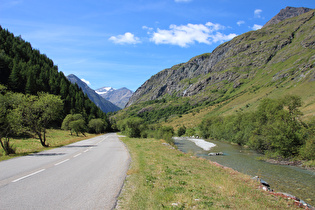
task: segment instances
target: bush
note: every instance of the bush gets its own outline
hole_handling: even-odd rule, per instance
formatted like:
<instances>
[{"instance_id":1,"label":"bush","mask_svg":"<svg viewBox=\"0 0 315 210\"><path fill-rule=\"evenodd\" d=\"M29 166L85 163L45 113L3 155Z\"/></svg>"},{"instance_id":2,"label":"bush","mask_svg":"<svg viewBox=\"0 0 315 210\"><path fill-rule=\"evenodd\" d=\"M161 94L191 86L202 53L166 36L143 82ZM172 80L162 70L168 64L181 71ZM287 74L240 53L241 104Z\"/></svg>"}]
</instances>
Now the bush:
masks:
<instances>
[{"instance_id":1,"label":"bush","mask_svg":"<svg viewBox=\"0 0 315 210\"><path fill-rule=\"evenodd\" d=\"M93 133L97 133L97 134L101 133L105 131L106 125L105 121L99 118L97 119L91 119L89 122L88 127L90 128L90 132Z\"/></svg>"},{"instance_id":2,"label":"bush","mask_svg":"<svg viewBox=\"0 0 315 210\"><path fill-rule=\"evenodd\" d=\"M84 126L82 125L81 126L85 128L85 122L83 116L80 114L68 114L65 118L62 123L61 129L66 130L70 130L71 135L72 135L73 127L77 127L77 124L79 123L72 124L72 126L70 126L71 122L79 120L83 120L84 124ZM82 123L82 121L80 122ZM84 131L85 133L85 130Z\"/></svg>"},{"instance_id":3,"label":"bush","mask_svg":"<svg viewBox=\"0 0 315 210\"><path fill-rule=\"evenodd\" d=\"M196 134L196 130L194 128L190 128L186 130L186 136L194 136Z\"/></svg>"},{"instance_id":4,"label":"bush","mask_svg":"<svg viewBox=\"0 0 315 210\"><path fill-rule=\"evenodd\" d=\"M200 131L200 135L204 138L214 138L220 140L230 141L242 145L247 145L251 148L266 154L273 157L288 157L295 156L300 153L304 158L308 157L313 158L312 154L314 154L314 140L311 139L307 140L307 144L305 144L305 140L314 132L311 125L309 129L306 129L305 123L301 122L299 118L302 114L298 108L302 105L300 98L296 96L287 96L282 99L271 99L267 98L262 100L259 105L257 111L244 113L240 112L234 115L225 117L219 117L215 116L204 119L198 127Z\"/></svg>"},{"instance_id":5,"label":"bush","mask_svg":"<svg viewBox=\"0 0 315 210\"><path fill-rule=\"evenodd\" d=\"M308 139L305 144L301 147L300 152L300 154L303 159L310 160L315 160L315 137L311 137L313 138Z\"/></svg>"},{"instance_id":6,"label":"bush","mask_svg":"<svg viewBox=\"0 0 315 210\"><path fill-rule=\"evenodd\" d=\"M177 131L177 134L179 137L185 135L186 131L186 127L185 126L181 126Z\"/></svg>"},{"instance_id":7,"label":"bush","mask_svg":"<svg viewBox=\"0 0 315 210\"><path fill-rule=\"evenodd\" d=\"M85 133L87 129L86 126L85 121L82 119L78 119L80 120L71 121L69 124L70 130L75 132L78 137L78 134L81 133L85 136Z\"/></svg>"},{"instance_id":8,"label":"bush","mask_svg":"<svg viewBox=\"0 0 315 210\"><path fill-rule=\"evenodd\" d=\"M155 138L158 139L162 139L171 144L174 144L174 140L172 139L174 135L174 131L173 127L169 126L163 126L159 128L155 133Z\"/></svg>"},{"instance_id":9,"label":"bush","mask_svg":"<svg viewBox=\"0 0 315 210\"><path fill-rule=\"evenodd\" d=\"M118 127L122 133L126 135L131 138L137 138L141 137L141 132L144 132L145 130L145 126L143 125L144 121L144 120L138 117L131 117L133 118L128 118L122 121L118 122Z\"/></svg>"}]
</instances>

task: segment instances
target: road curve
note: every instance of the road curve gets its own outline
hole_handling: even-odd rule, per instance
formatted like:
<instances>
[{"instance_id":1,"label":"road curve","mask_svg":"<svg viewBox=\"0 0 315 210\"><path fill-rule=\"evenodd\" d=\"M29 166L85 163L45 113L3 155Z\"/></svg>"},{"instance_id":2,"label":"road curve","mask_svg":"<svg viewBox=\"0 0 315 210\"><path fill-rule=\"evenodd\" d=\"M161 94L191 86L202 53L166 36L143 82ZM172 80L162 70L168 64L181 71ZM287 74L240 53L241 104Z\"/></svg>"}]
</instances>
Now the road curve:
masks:
<instances>
[{"instance_id":1,"label":"road curve","mask_svg":"<svg viewBox=\"0 0 315 210\"><path fill-rule=\"evenodd\" d=\"M100 136L62 147L30 155L0 162L0 209L55 209L112 209L115 207L117 198L123 185L130 162L130 157L125 145L118 138L117 134L112 133Z\"/></svg>"}]
</instances>

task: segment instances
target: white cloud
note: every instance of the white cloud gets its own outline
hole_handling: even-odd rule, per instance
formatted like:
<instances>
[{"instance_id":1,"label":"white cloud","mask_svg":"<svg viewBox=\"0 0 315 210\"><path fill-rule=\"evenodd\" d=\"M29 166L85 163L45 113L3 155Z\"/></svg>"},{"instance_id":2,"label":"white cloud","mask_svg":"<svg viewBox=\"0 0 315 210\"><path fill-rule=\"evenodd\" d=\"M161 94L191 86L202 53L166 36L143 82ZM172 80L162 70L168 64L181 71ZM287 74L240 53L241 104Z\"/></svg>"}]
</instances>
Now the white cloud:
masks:
<instances>
[{"instance_id":1,"label":"white cloud","mask_svg":"<svg viewBox=\"0 0 315 210\"><path fill-rule=\"evenodd\" d=\"M150 40L156 44L168 44L177 45L182 47L186 47L191 44L194 44L195 42L207 44L211 44L217 42L223 42L231 39L237 35L234 34L225 35L217 31L225 29L225 27L219 24L215 24L213 23L209 22L205 24L191 24L176 26L178 25L170 25L169 30L164 30L158 28L156 32L154 32Z\"/></svg>"},{"instance_id":2,"label":"white cloud","mask_svg":"<svg viewBox=\"0 0 315 210\"><path fill-rule=\"evenodd\" d=\"M108 39L111 41L112 41L117 44L136 44L141 42L139 38L134 36L135 35L129 32L126 32L124 35L112 36Z\"/></svg>"},{"instance_id":3,"label":"white cloud","mask_svg":"<svg viewBox=\"0 0 315 210\"><path fill-rule=\"evenodd\" d=\"M148 30L152 31L150 30L153 30L153 28L146 26L142 26L142 29Z\"/></svg>"},{"instance_id":4,"label":"white cloud","mask_svg":"<svg viewBox=\"0 0 315 210\"><path fill-rule=\"evenodd\" d=\"M219 32L218 32L214 35L209 36L212 38L212 42L216 43L217 42L224 42L232 39L238 35L236 34L230 34L226 35Z\"/></svg>"},{"instance_id":5,"label":"white cloud","mask_svg":"<svg viewBox=\"0 0 315 210\"><path fill-rule=\"evenodd\" d=\"M90 86L92 84L90 82L82 78L81 81L83 81L85 83Z\"/></svg>"},{"instance_id":6,"label":"white cloud","mask_svg":"<svg viewBox=\"0 0 315 210\"><path fill-rule=\"evenodd\" d=\"M204 25L208 26L211 31L211 32L220 30L224 30L226 28L224 26L219 24L215 24L211 22L208 22Z\"/></svg>"},{"instance_id":7,"label":"white cloud","mask_svg":"<svg viewBox=\"0 0 315 210\"><path fill-rule=\"evenodd\" d=\"M240 26L243 24L246 24L244 23L246 22L241 20L237 22L237 25Z\"/></svg>"},{"instance_id":8,"label":"white cloud","mask_svg":"<svg viewBox=\"0 0 315 210\"><path fill-rule=\"evenodd\" d=\"M258 30L262 28L263 26L262 25L254 24L255 25L251 28L254 30Z\"/></svg>"},{"instance_id":9,"label":"white cloud","mask_svg":"<svg viewBox=\"0 0 315 210\"><path fill-rule=\"evenodd\" d=\"M254 16L257 18L261 18L261 16L262 10L260 9L256 9L254 12Z\"/></svg>"},{"instance_id":10,"label":"white cloud","mask_svg":"<svg viewBox=\"0 0 315 210\"><path fill-rule=\"evenodd\" d=\"M152 33L153 29L153 28L145 26L142 26L142 29L147 30L147 34L150 35Z\"/></svg>"}]
</instances>

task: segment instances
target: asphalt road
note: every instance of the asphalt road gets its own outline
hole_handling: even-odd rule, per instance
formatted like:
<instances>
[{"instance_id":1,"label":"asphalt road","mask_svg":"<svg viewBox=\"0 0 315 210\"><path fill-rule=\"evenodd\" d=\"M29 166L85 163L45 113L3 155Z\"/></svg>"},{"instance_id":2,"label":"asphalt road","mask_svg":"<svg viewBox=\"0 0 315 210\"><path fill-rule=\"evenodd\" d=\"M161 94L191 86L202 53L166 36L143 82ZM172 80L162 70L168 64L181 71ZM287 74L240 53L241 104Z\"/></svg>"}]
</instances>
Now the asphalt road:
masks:
<instances>
[{"instance_id":1,"label":"asphalt road","mask_svg":"<svg viewBox=\"0 0 315 210\"><path fill-rule=\"evenodd\" d=\"M62 147L22 157L12 159L0 162L0 210L7 209L55 209L112 209L115 207L117 198L123 185L130 162L130 156L125 146L118 138L117 134L111 133L86 140Z\"/></svg>"}]
</instances>

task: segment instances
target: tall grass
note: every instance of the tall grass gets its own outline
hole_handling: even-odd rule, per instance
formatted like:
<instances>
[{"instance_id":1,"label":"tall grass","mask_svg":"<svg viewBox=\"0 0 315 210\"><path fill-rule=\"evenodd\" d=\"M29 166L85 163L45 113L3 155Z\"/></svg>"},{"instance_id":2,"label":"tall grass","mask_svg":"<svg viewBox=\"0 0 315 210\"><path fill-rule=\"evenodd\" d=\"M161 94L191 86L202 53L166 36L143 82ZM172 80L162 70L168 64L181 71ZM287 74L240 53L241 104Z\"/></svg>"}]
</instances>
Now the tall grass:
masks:
<instances>
[{"instance_id":1,"label":"tall grass","mask_svg":"<svg viewBox=\"0 0 315 210\"><path fill-rule=\"evenodd\" d=\"M123 191L119 198L118 209L212 209L221 209L225 208L238 209L291 209L287 202L282 199L273 197L266 192L257 189L257 183L251 180L249 176L237 172L231 169L221 167L204 159L195 158L189 154L185 154L166 145L161 144L165 141L150 139L139 139L123 138L123 141L127 146L131 154L132 162Z\"/></svg>"}]
</instances>

